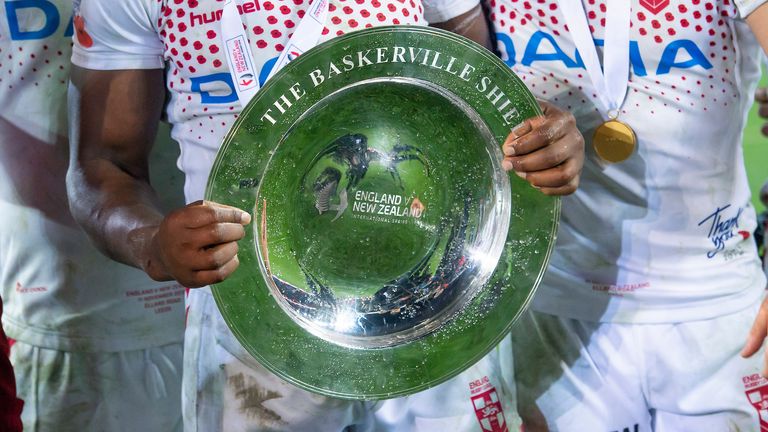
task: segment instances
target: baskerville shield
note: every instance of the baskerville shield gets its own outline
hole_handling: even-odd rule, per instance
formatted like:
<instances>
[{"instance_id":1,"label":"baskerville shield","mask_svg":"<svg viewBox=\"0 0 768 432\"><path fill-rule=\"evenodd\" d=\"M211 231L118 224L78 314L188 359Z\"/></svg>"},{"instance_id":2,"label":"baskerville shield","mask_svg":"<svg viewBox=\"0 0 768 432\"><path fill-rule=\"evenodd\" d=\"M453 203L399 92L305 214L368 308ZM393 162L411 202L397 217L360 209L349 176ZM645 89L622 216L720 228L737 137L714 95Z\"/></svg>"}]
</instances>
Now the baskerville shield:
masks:
<instances>
[{"instance_id":1,"label":"baskerville shield","mask_svg":"<svg viewBox=\"0 0 768 432\"><path fill-rule=\"evenodd\" d=\"M559 199L544 196L524 181L502 171L500 145L514 126L541 112L532 95L506 65L483 48L459 36L429 28L401 26L363 30L334 39L304 53L275 75L253 98L226 137L211 172L206 199L250 211L254 219L240 245L240 268L228 279L212 289L223 318L243 347L269 370L304 389L341 398L380 399L413 393L451 378L485 355L506 333L528 303L549 260L559 213Z\"/></svg>"}]
</instances>

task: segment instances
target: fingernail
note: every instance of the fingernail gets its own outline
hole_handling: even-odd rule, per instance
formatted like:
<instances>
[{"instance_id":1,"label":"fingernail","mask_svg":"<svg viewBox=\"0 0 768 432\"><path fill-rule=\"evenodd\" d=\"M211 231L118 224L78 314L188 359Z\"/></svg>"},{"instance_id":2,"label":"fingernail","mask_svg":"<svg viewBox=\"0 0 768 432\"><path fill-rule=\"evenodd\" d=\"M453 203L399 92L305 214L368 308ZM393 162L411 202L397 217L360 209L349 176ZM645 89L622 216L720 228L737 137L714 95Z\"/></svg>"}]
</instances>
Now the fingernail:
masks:
<instances>
[{"instance_id":1,"label":"fingernail","mask_svg":"<svg viewBox=\"0 0 768 432\"><path fill-rule=\"evenodd\" d=\"M248 224L251 222L251 218L250 214L246 212L242 212L241 215L241 223L244 224Z\"/></svg>"},{"instance_id":2,"label":"fingernail","mask_svg":"<svg viewBox=\"0 0 768 432\"><path fill-rule=\"evenodd\" d=\"M501 166L502 164L502 168L506 171L511 171L513 168L513 166L511 162L507 160L503 160Z\"/></svg>"},{"instance_id":3,"label":"fingernail","mask_svg":"<svg viewBox=\"0 0 768 432\"><path fill-rule=\"evenodd\" d=\"M520 178L525 179L526 179L527 175L525 172L523 172L515 171L515 175L516 173Z\"/></svg>"}]
</instances>

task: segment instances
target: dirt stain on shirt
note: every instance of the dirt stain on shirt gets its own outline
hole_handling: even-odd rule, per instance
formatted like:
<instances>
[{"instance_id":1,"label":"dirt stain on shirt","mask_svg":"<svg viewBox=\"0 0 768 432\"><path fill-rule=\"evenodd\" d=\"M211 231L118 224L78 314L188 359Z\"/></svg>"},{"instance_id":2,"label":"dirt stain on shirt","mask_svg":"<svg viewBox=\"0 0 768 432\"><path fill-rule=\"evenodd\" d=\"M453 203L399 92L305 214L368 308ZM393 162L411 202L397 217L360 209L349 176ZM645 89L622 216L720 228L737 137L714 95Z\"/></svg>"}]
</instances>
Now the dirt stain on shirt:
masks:
<instances>
[{"instance_id":1,"label":"dirt stain on shirt","mask_svg":"<svg viewBox=\"0 0 768 432\"><path fill-rule=\"evenodd\" d=\"M280 415L264 406L265 401L284 397L280 393L270 390L264 389L251 377L247 377L242 373L238 373L228 377L228 383L233 391L235 396L240 402L239 410L244 414L250 417L266 422L284 423Z\"/></svg>"}]
</instances>

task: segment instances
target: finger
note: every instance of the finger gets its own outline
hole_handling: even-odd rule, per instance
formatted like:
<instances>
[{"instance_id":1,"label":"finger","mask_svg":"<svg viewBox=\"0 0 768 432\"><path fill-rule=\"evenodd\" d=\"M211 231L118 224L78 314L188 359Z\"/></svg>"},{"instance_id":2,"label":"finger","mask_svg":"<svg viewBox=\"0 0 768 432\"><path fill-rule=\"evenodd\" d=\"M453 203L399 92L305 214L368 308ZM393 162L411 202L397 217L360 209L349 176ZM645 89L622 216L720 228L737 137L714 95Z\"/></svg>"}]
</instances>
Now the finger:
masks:
<instances>
[{"instance_id":1,"label":"finger","mask_svg":"<svg viewBox=\"0 0 768 432\"><path fill-rule=\"evenodd\" d=\"M761 333L756 327L759 323L755 323L750 331L745 344L741 352L741 356L745 358L749 357L755 354L759 349L762 343ZM763 330L762 337L765 337L765 332Z\"/></svg>"},{"instance_id":2,"label":"finger","mask_svg":"<svg viewBox=\"0 0 768 432\"><path fill-rule=\"evenodd\" d=\"M239 265L239 260L236 254L231 260L215 270L206 270L195 272L194 279L203 285L208 285L222 282L234 272Z\"/></svg>"},{"instance_id":3,"label":"finger","mask_svg":"<svg viewBox=\"0 0 768 432\"><path fill-rule=\"evenodd\" d=\"M749 332L746 343L741 352L741 356L746 358L755 354L761 347L766 336L766 329L768 325L768 307L764 301L757 315Z\"/></svg>"},{"instance_id":4,"label":"finger","mask_svg":"<svg viewBox=\"0 0 768 432\"><path fill-rule=\"evenodd\" d=\"M208 285L208 283L200 282L195 278L194 274L190 274L190 275L185 277L183 276L177 276L176 281L181 285L187 288L199 288L204 287Z\"/></svg>"},{"instance_id":5,"label":"finger","mask_svg":"<svg viewBox=\"0 0 768 432\"><path fill-rule=\"evenodd\" d=\"M545 116L549 115L553 110L554 105L548 102L542 100L538 100L539 105L544 115Z\"/></svg>"},{"instance_id":6,"label":"finger","mask_svg":"<svg viewBox=\"0 0 768 432\"><path fill-rule=\"evenodd\" d=\"M755 94L755 100L758 102L764 103L768 102L768 87L762 87L758 88Z\"/></svg>"},{"instance_id":7,"label":"finger","mask_svg":"<svg viewBox=\"0 0 768 432\"><path fill-rule=\"evenodd\" d=\"M764 136L768 137L768 123L767 123L762 126L761 131Z\"/></svg>"},{"instance_id":8,"label":"finger","mask_svg":"<svg viewBox=\"0 0 768 432\"><path fill-rule=\"evenodd\" d=\"M542 116L528 119L510 132L502 146L502 152L506 155L513 155L522 150L517 149L518 141L525 137L529 137L546 123L548 119Z\"/></svg>"},{"instance_id":9,"label":"finger","mask_svg":"<svg viewBox=\"0 0 768 432\"><path fill-rule=\"evenodd\" d=\"M568 131L560 129L561 123L556 120L548 119L535 126L533 131L511 142L503 151L505 155L514 156L519 156L528 154L545 147L555 140L561 137Z\"/></svg>"},{"instance_id":10,"label":"finger","mask_svg":"<svg viewBox=\"0 0 768 432\"><path fill-rule=\"evenodd\" d=\"M551 196L562 196L569 195L573 193L577 190L579 182L578 177L567 184L559 187L552 187L554 188L545 187L539 188L540 192L546 195Z\"/></svg>"},{"instance_id":11,"label":"finger","mask_svg":"<svg viewBox=\"0 0 768 432\"><path fill-rule=\"evenodd\" d=\"M245 230L242 224L234 223L214 223L198 228L188 230L185 234L189 243L195 245L197 249L207 248L224 243L240 241L245 235Z\"/></svg>"},{"instance_id":12,"label":"finger","mask_svg":"<svg viewBox=\"0 0 768 432\"><path fill-rule=\"evenodd\" d=\"M190 263L189 265L192 271L214 270L222 267L236 256L239 249L238 242L229 242L221 244L199 251L196 256Z\"/></svg>"},{"instance_id":13,"label":"finger","mask_svg":"<svg viewBox=\"0 0 768 432\"><path fill-rule=\"evenodd\" d=\"M507 156L504 160L510 162L513 169L524 178L526 175L536 171L540 171L550 169L559 165L566 161L571 154L567 143L560 143L543 147L531 153L520 156Z\"/></svg>"},{"instance_id":14,"label":"finger","mask_svg":"<svg viewBox=\"0 0 768 432\"><path fill-rule=\"evenodd\" d=\"M549 117L538 122L532 122L535 129L530 133L510 143L505 152L508 155L521 155L528 154L547 146L574 130L575 126L575 121L571 115L557 115Z\"/></svg>"},{"instance_id":15,"label":"finger","mask_svg":"<svg viewBox=\"0 0 768 432\"><path fill-rule=\"evenodd\" d=\"M233 223L247 225L251 220L250 214L242 210L235 207L205 201L191 204L183 209L185 220L185 227L190 228L197 228L216 223Z\"/></svg>"},{"instance_id":16,"label":"finger","mask_svg":"<svg viewBox=\"0 0 768 432\"><path fill-rule=\"evenodd\" d=\"M529 172L526 173L526 180L534 186L538 188L559 188L570 184L574 178L577 178L580 172L581 162L576 158L571 158L566 160L561 164L551 168L539 171Z\"/></svg>"}]
</instances>

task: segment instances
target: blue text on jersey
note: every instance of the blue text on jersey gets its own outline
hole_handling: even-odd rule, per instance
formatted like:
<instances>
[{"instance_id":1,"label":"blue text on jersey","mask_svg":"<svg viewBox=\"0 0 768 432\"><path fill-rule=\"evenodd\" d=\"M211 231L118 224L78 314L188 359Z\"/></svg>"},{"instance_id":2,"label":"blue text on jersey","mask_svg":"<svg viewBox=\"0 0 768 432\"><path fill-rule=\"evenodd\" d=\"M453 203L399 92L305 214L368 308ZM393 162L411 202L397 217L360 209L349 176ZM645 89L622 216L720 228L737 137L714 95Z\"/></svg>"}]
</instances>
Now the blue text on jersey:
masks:
<instances>
[{"instance_id":1,"label":"blue text on jersey","mask_svg":"<svg viewBox=\"0 0 768 432\"><path fill-rule=\"evenodd\" d=\"M56 5L47 0L8 0L4 2L6 15L10 36L12 40L35 40L47 38L55 34L59 27L61 20L61 14ZM73 20L71 16L64 31L64 37L71 37L73 34ZM36 18L42 18L42 20L34 19Z\"/></svg>"},{"instance_id":2,"label":"blue text on jersey","mask_svg":"<svg viewBox=\"0 0 768 432\"><path fill-rule=\"evenodd\" d=\"M554 36L543 31L537 31L532 34L525 47L520 63L524 66L530 66L536 62L545 62L558 61L568 68L585 68L581 55L577 49L571 57L560 47ZM706 70L713 67L704 54L693 41L686 39L679 39L668 43L665 47L655 73L659 75L668 74L673 68L686 69L699 66ZM497 33L497 40L503 52L503 59L508 66L514 66L517 62L517 51L510 36L504 33ZM630 63L633 74L637 76L647 76L648 72L637 41L630 41ZM604 40L594 39L596 46L604 46ZM683 60L679 59L688 56Z\"/></svg>"}]
</instances>

